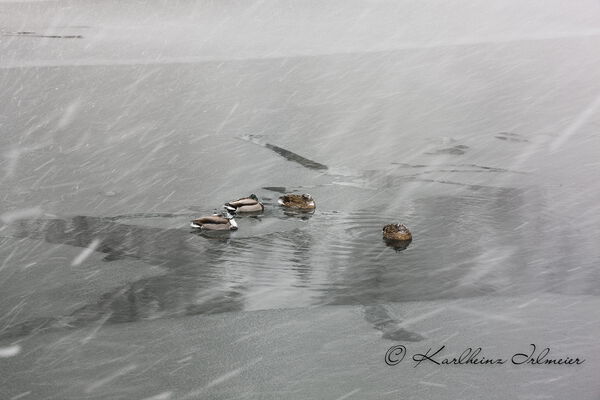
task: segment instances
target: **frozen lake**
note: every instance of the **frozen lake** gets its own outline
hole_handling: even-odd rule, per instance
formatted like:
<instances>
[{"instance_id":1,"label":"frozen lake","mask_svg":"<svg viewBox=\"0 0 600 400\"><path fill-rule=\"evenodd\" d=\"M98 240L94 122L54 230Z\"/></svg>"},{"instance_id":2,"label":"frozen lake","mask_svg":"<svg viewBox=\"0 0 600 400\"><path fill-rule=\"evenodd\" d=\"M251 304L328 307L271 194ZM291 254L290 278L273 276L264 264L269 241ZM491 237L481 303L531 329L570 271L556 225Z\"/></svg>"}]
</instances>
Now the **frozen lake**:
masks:
<instances>
[{"instance_id":1,"label":"frozen lake","mask_svg":"<svg viewBox=\"0 0 600 400\"><path fill-rule=\"evenodd\" d=\"M167 2L0 1L0 370L0 398L333 398L398 398L405 387L409 398L503 398L505 386L517 387L512 398L598 399L600 387L592 375L600 365L597 315L600 281L598 240L600 177L600 3L588 1L566 6L564 2L440 2L428 0L417 5L402 1L334 2ZM484 345L489 353L512 353L537 342L556 353L582 356L586 364L566 367L440 368L389 367L382 362L385 349L397 343L425 349L446 343L450 349ZM267 206L262 216L236 218L241 229L228 235L200 235L189 230L189 220L255 192ZM274 204L283 192L312 193L318 207L313 215L287 215ZM387 247L381 238L381 226L396 221L409 226L415 239L403 252ZM299 356L298 361L281 359L287 348Z\"/></svg>"}]
</instances>

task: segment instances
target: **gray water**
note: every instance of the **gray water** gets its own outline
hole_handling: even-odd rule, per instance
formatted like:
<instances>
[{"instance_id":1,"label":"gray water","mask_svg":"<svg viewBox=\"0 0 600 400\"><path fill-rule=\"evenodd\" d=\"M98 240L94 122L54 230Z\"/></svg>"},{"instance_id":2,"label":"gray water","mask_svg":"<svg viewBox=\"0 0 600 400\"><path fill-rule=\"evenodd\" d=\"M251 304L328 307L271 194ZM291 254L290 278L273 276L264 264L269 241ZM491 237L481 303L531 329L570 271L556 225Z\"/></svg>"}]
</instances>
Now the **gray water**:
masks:
<instances>
[{"instance_id":1,"label":"gray water","mask_svg":"<svg viewBox=\"0 0 600 400\"><path fill-rule=\"evenodd\" d=\"M418 341L424 337L416 331L390 328L396 322L382 304L516 296L599 296L598 243L598 130L600 123L600 30L597 4L569 10L560 28L554 18L566 11L557 6L534 8L539 14L533 25L519 25L515 4L485 12L470 3L460 13L498 23L471 36L457 23L434 28L435 22L463 19L429 4L429 15L414 8L413 22L402 28L383 16L390 12L399 18L410 6L350 4L338 12L307 4L293 12L276 5L280 26L294 26L293 16L306 14L307 35L254 25L273 3L260 3L248 8L239 4L193 8L185 2L171 9L160 3L115 7L87 4L94 13L72 2L0 3L1 40L0 99L1 198L0 337L13 344L31 336L115 324L129 327L144 320L172 320L194 315L335 306L361 306L365 321L383 333L383 339ZM188 220L211 213L223 203L255 192L266 203L263 215L237 218L239 231L207 236L190 230ZM276 206L276 198L283 192L312 193L318 207L312 215L289 215ZM409 247L399 252L382 241L381 228L387 223L404 223L415 237ZM345 31L351 10L364 10L363 26L396 31L386 38ZM30 30L45 36L78 35L82 38L43 38L14 33ZM247 21L248 43L231 21ZM203 36L211 26L218 31L229 27L229 35ZM199 27L185 15L212 17ZM58 12L49 27L40 16ZM148 19L131 22L136 10ZM282 34L278 43L268 30Z\"/></svg>"}]
</instances>

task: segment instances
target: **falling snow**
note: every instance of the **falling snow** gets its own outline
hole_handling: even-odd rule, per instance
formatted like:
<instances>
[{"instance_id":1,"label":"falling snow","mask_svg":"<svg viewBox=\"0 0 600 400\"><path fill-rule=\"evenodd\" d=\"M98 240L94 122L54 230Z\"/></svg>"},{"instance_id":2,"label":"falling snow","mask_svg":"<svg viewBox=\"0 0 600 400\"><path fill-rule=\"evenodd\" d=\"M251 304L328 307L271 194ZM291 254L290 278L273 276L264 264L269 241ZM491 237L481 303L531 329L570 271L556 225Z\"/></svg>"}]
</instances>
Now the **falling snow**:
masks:
<instances>
[{"instance_id":1,"label":"falling snow","mask_svg":"<svg viewBox=\"0 0 600 400\"><path fill-rule=\"evenodd\" d=\"M600 177L600 2L591 0L567 3L559 0L349 1L250 0L241 2L71 1L0 0L0 399L78 398L163 400L208 398L273 399L598 399L600 276L599 263ZM430 363L415 368L411 355L444 346L444 358L460 357L464 349L482 347L484 355L505 357L528 350L532 343L551 350L551 357L578 357L586 361L578 366L507 365L438 367ZM266 207L260 215L236 215L238 231L214 235L190 230L189 221L221 209L224 203L255 193ZM280 209L277 198L286 193L311 193L318 207L312 213ZM383 225L402 222L413 233L413 241L402 246L381 240ZM405 345L406 357L395 367L384 363L385 352L394 345Z\"/></svg>"}]
</instances>

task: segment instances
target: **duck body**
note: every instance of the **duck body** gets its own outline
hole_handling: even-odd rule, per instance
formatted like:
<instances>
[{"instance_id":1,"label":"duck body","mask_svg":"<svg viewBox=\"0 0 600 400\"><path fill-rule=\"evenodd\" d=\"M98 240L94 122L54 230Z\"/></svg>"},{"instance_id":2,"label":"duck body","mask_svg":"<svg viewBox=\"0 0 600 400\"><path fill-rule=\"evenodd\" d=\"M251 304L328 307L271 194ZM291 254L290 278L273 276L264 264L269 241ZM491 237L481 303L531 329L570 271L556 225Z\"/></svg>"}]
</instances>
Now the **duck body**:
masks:
<instances>
[{"instance_id":1,"label":"duck body","mask_svg":"<svg viewBox=\"0 0 600 400\"><path fill-rule=\"evenodd\" d=\"M293 209L304 210L314 210L316 207L314 200L310 194L300 194L302 195L294 194L286 194L278 198L278 204L284 207Z\"/></svg>"},{"instance_id":2,"label":"duck body","mask_svg":"<svg viewBox=\"0 0 600 400\"><path fill-rule=\"evenodd\" d=\"M204 230L215 230L224 231L228 230L230 231L237 230L238 226L232 214L225 211L222 215L216 214L212 216L208 216L195 219L191 222L190 226L197 229Z\"/></svg>"},{"instance_id":3,"label":"duck body","mask_svg":"<svg viewBox=\"0 0 600 400\"><path fill-rule=\"evenodd\" d=\"M412 240L412 234L406 226L402 224L390 224L383 227L383 235L384 239L388 240L401 241L408 241Z\"/></svg>"},{"instance_id":4,"label":"duck body","mask_svg":"<svg viewBox=\"0 0 600 400\"><path fill-rule=\"evenodd\" d=\"M264 205L260 202L258 198L255 194L251 194L251 195L247 197L225 203L224 208L229 211L237 213L245 213L262 212L264 209Z\"/></svg>"}]
</instances>

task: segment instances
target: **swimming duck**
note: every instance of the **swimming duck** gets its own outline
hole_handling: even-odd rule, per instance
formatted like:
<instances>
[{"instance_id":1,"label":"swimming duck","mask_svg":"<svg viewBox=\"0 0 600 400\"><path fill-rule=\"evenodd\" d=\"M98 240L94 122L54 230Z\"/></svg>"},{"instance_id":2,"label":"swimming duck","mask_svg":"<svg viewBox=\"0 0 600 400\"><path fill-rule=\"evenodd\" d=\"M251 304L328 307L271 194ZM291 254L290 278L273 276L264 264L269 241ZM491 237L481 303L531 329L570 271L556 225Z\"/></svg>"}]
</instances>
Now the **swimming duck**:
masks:
<instances>
[{"instance_id":1,"label":"swimming duck","mask_svg":"<svg viewBox=\"0 0 600 400\"><path fill-rule=\"evenodd\" d=\"M193 220L190 225L193 228L204 230L237 230L238 226L234 218L234 216L227 211L223 211L222 215L215 213L215 215L198 218Z\"/></svg>"},{"instance_id":2,"label":"swimming duck","mask_svg":"<svg viewBox=\"0 0 600 400\"><path fill-rule=\"evenodd\" d=\"M229 211L237 213L252 212L260 212L264 210L264 205L260 202L258 198L255 194L251 194L250 196L233 201L225 203L224 208Z\"/></svg>"},{"instance_id":3,"label":"swimming duck","mask_svg":"<svg viewBox=\"0 0 600 400\"><path fill-rule=\"evenodd\" d=\"M284 207L305 210L310 210L315 209L316 206L314 200L310 194L304 194L300 195L296 194L286 194L278 198L278 204Z\"/></svg>"},{"instance_id":4,"label":"swimming duck","mask_svg":"<svg viewBox=\"0 0 600 400\"><path fill-rule=\"evenodd\" d=\"M401 224L390 224L383 227L383 235L384 239L390 240L403 241L408 241L412 240L412 234L405 225Z\"/></svg>"}]
</instances>

